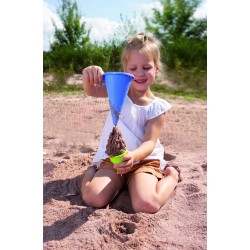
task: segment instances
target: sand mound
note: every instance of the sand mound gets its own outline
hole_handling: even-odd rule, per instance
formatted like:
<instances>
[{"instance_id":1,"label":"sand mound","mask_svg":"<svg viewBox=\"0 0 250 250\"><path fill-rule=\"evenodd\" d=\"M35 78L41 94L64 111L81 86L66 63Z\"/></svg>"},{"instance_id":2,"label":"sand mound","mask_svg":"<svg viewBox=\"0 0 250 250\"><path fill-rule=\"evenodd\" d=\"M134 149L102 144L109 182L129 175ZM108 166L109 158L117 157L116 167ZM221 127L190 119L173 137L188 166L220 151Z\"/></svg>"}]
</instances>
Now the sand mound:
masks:
<instances>
[{"instance_id":1,"label":"sand mound","mask_svg":"<svg viewBox=\"0 0 250 250\"><path fill-rule=\"evenodd\" d=\"M143 249L147 250L152 249L206 249L207 229L206 213L207 201L207 186L206 123L207 111L205 102L197 101L187 102L181 99L167 100L174 106L168 113L168 117L161 135L161 141L165 148L165 158L171 161L181 169L182 179L168 201L157 214L134 213L127 190L123 191L110 205L102 209L89 208L81 202L80 186L84 173L91 161L97 149L99 139L105 119L109 110L108 99L94 99L81 95L77 96L47 95L44 99L44 242L44 249Z\"/></svg>"}]
</instances>

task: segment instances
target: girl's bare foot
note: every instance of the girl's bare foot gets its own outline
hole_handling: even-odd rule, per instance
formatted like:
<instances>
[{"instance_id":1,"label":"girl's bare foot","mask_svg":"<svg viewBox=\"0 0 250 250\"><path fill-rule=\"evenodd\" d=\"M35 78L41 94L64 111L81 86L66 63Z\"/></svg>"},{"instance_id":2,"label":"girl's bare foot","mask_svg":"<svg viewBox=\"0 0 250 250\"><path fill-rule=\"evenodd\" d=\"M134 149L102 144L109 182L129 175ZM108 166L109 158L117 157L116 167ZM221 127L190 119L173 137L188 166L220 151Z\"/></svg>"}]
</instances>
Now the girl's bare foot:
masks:
<instances>
[{"instance_id":1,"label":"girl's bare foot","mask_svg":"<svg viewBox=\"0 0 250 250\"><path fill-rule=\"evenodd\" d=\"M180 175L180 171L178 166L169 166L165 168L165 177L168 176L173 176L176 180L177 182L181 182L182 180L181 176Z\"/></svg>"}]
</instances>

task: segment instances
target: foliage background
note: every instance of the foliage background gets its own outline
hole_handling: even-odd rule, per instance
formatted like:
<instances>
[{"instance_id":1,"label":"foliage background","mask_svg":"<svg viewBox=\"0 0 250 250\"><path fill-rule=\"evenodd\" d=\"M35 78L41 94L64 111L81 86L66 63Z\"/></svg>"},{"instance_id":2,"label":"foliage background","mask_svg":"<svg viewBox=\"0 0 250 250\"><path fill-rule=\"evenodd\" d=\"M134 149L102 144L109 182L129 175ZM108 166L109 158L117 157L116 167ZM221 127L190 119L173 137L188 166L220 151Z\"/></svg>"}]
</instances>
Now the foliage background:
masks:
<instances>
[{"instance_id":1,"label":"foliage background","mask_svg":"<svg viewBox=\"0 0 250 250\"><path fill-rule=\"evenodd\" d=\"M194 93L198 97L206 97L207 85L207 18L200 19L196 19L192 16L201 2L201 0L160 0L164 10L153 9L153 18L144 17L146 27L145 31L159 39L162 44L161 50L164 67L163 78L159 80L156 84L164 81L166 77L171 81L178 90L176 93ZM54 41L50 46L49 51L43 51L43 72L53 75L53 84L48 85L44 84L44 90L48 91L60 87L66 86L67 80L72 74L81 74L82 69L90 65L100 65L104 71L122 71L120 57L124 41L130 37L138 33L136 26L127 18L120 15L122 25L114 36L107 41L99 42L91 42L89 37L90 31L86 27L86 23L80 21L81 15L76 2L72 0L62 0L57 12L63 24L63 28L59 29L53 21L55 30ZM155 91L166 92L171 91L168 86L154 86Z\"/></svg>"}]
</instances>

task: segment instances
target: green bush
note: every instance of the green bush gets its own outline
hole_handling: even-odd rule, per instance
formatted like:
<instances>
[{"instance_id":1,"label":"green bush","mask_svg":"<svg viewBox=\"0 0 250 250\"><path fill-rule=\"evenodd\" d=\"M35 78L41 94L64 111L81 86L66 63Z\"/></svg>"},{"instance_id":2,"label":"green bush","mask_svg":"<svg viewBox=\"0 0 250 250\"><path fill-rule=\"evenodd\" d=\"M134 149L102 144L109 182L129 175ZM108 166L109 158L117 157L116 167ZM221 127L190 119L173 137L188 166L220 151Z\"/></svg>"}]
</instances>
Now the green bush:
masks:
<instances>
[{"instance_id":1,"label":"green bush","mask_svg":"<svg viewBox=\"0 0 250 250\"><path fill-rule=\"evenodd\" d=\"M166 70L169 80L173 81L182 90L188 91L191 89L201 95L206 95L207 87L206 70L207 72L207 38L206 31L207 27L206 18L197 20L192 17L198 5L202 1L198 0L172 0L174 1L160 0L163 7L163 11L153 9L154 15L152 19L145 18L147 30L159 39L163 45L161 49L163 65L166 65ZM59 8L58 12L63 24L64 28L60 29L54 24L56 30L54 40L49 51L43 51L43 72L48 73L53 75L54 79L50 86L44 84L44 90L54 89L59 90L63 86L67 88L66 83L69 76L75 73L82 74L82 69L90 65L100 65L104 71L124 71L120 62L123 41L137 32L134 24L127 18L121 17L122 24L119 28L119 32L114 35L109 41L97 42L89 42L89 30L86 29L85 24L80 21L81 17L76 2L69 0L62 0L62 4Z\"/></svg>"}]
</instances>

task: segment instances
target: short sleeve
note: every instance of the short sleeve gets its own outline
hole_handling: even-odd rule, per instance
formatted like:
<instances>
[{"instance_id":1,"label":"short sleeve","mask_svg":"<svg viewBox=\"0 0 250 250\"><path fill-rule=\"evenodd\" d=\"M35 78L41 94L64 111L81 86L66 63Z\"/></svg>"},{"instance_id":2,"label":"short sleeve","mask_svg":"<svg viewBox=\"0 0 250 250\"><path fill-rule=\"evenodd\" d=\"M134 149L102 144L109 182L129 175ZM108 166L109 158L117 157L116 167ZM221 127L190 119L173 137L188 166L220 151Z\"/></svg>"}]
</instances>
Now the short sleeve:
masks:
<instances>
[{"instance_id":1,"label":"short sleeve","mask_svg":"<svg viewBox=\"0 0 250 250\"><path fill-rule=\"evenodd\" d=\"M152 119L164 113L170 109L172 107L171 104L166 101L166 100L156 97L156 99L152 104L150 107L148 115L148 120Z\"/></svg>"}]
</instances>

